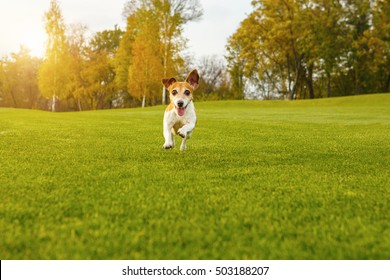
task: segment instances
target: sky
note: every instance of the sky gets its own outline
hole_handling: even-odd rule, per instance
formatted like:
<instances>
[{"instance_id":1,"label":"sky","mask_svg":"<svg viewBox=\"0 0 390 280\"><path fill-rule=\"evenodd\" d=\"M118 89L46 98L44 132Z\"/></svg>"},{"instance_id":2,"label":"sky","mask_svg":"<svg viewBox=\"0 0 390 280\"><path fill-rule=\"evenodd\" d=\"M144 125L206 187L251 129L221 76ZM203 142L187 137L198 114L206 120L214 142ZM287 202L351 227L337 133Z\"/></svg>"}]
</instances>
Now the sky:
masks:
<instances>
[{"instance_id":1,"label":"sky","mask_svg":"<svg viewBox=\"0 0 390 280\"><path fill-rule=\"evenodd\" d=\"M251 0L199 0L204 10L204 15L200 21L188 23L184 28L184 36L189 39L187 53L192 54L196 57L211 55L223 56L225 52L225 47L228 37L233 34L238 27L240 22L251 12ZM21 45L26 46L34 56L43 56L46 37L44 27L43 16L49 7L50 0L0 0L0 56L19 51ZM126 23L122 15L123 8L127 0L59 0L65 24L76 24L80 23L88 26L90 32L95 32L113 28L116 24L124 29Z\"/></svg>"}]
</instances>

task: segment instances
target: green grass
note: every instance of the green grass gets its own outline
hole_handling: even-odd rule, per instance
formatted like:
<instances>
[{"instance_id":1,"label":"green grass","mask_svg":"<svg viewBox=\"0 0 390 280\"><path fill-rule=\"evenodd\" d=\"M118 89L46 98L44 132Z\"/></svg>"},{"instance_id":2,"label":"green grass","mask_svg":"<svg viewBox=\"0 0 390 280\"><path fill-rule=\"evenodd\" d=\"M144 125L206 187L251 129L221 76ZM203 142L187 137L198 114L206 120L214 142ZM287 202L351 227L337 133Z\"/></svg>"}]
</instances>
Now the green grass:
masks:
<instances>
[{"instance_id":1,"label":"green grass","mask_svg":"<svg viewBox=\"0 0 390 280\"><path fill-rule=\"evenodd\" d=\"M186 152L163 150L162 123L163 107L72 113L56 113L0 108L0 259L390 259L390 94L384 94L306 101L229 101L197 103L198 124Z\"/></svg>"}]
</instances>

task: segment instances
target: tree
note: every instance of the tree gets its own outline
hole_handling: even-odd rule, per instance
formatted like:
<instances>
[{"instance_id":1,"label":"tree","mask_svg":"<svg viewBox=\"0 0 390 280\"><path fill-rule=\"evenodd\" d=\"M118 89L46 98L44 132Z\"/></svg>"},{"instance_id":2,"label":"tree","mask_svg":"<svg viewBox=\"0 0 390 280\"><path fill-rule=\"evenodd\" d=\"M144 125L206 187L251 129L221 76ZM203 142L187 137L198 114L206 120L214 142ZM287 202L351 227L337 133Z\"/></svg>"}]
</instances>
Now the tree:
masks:
<instances>
[{"instance_id":1,"label":"tree","mask_svg":"<svg viewBox=\"0 0 390 280\"><path fill-rule=\"evenodd\" d=\"M228 55L226 56L228 71L230 76L233 95L236 99L243 99L245 96L245 87L246 81L244 73L244 68L246 67L246 63L243 52L243 45L241 39L241 33L238 29L236 33L231 36L228 41L227 50Z\"/></svg>"},{"instance_id":2,"label":"tree","mask_svg":"<svg viewBox=\"0 0 390 280\"><path fill-rule=\"evenodd\" d=\"M199 0L132 0L127 3L124 13L128 19L126 32L118 52L116 62L116 68L118 75L117 81L123 89L125 73L128 74L127 78L137 77L137 79L129 80L128 83L130 89L137 92L129 92L131 96L138 98L140 95L137 88L143 88L135 83L146 80L140 78L140 74L149 75L150 70L144 70L137 68L137 73L128 71L135 68L133 64L139 55L149 59L149 65L153 56L161 65L161 72L157 76L180 76L181 72L184 72L184 59L179 55L186 45L186 41L182 36L183 25L190 21L196 20L200 18L203 12ZM154 45L145 45L140 40L146 40L150 42L152 38L145 38L144 29L154 30ZM162 99L154 96L152 100L161 100L164 104L166 101L166 95L165 88L160 85L162 89ZM159 68L156 63L152 69ZM144 97L151 96L151 92ZM159 50L155 49L158 44ZM138 66L143 67L141 62ZM136 52L137 56L133 56Z\"/></svg>"},{"instance_id":3,"label":"tree","mask_svg":"<svg viewBox=\"0 0 390 280\"><path fill-rule=\"evenodd\" d=\"M45 24L45 29L48 36L45 58L39 69L39 88L42 96L48 98L52 97L52 102L51 111L56 111L56 107L57 99L65 98L68 92L69 72L70 67L69 63L70 59L69 54L69 48L65 34L65 26L60 7L57 0L51 0L49 10L44 14Z\"/></svg>"},{"instance_id":4,"label":"tree","mask_svg":"<svg viewBox=\"0 0 390 280\"><path fill-rule=\"evenodd\" d=\"M366 88L366 83L364 71L366 65L369 48L367 44L367 40L366 36L368 33L370 27L369 23L370 5L369 1L357 0L346 0L345 11L348 20L347 21L350 30L350 39L352 43L351 54L350 58L354 73L355 94L360 94L365 86Z\"/></svg>"},{"instance_id":5,"label":"tree","mask_svg":"<svg viewBox=\"0 0 390 280\"><path fill-rule=\"evenodd\" d=\"M120 40L123 33L117 26L112 30L105 30L101 32L97 32L92 38L88 46L85 51L86 59L82 74L85 79L84 92L90 101L89 105L91 109L95 109L112 108L114 100L118 98L118 91L115 85L114 56L118 49Z\"/></svg>"},{"instance_id":6,"label":"tree","mask_svg":"<svg viewBox=\"0 0 390 280\"><path fill-rule=\"evenodd\" d=\"M36 78L40 61L37 58L31 57L27 48L21 46L19 53L12 53L8 59L2 59L0 62L0 103L6 106L10 106L18 108L28 108L30 109L38 106L39 92Z\"/></svg>"},{"instance_id":7,"label":"tree","mask_svg":"<svg viewBox=\"0 0 390 280\"><path fill-rule=\"evenodd\" d=\"M4 91L6 79L5 69L6 63L5 59L1 58L0 61L0 104L4 104L5 102L5 91Z\"/></svg>"},{"instance_id":8,"label":"tree","mask_svg":"<svg viewBox=\"0 0 390 280\"><path fill-rule=\"evenodd\" d=\"M379 66L374 70L377 76L378 83L376 87L378 92L390 92L390 35L390 0L377 0L373 7L373 32L372 30L374 39L371 45L375 46L375 65Z\"/></svg>"},{"instance_id":9,"label":"tree","mask_svg":"<svg viewBox=\"0 0 390 280\"><path fill-rule=\"evenodd\" d=\"M137 22L136 14L132 13L127 18L127 23L126 30L123 35L120 41L119 46L114 58L115 72L116 73L115 80L116 87L123 93L130 95L128 91L129 68L132 63L132 50L135 39L137 32L136 26Z\"/></svg>"},{"instance_id":10,"label":"tree","mask_svg":"<svg viewBox=\"0 0 390 280\"><path fill-rule=\"evenodd\" d=\"M373 0L370 2L369 15L369 28L363 32L357 43L361 52L361 56L365 58L362 66L364 74L359 79L364 81L363 84L367 87L362 89L365 92L386 92L390 91L390 41L390 5L389 0Z\"/></svg>"},{"instance_id":11,"label":"tree","mask_svg":"<svg viewBox=\"0 0 390 280\"><path fill-rule=\"evenodd\" d=\"M156 104L157 93L160 86L160 81L155 77L160 77L163 70L160 52L161 48L161 43L159 39L159 27L157 21L151 20L153 17L153 10L139 10L137 17L137 33L132 48L132 63L129 68L128 87L131 96L143 102L141 107L145 107L147 101L152 104Z\"/></svg>"},{"instance_id":12,"label":"tree","mask_svg":"<svg viewBox=\"0 0 390 280\"><path fill-rule=\"evenodd\" d=\"M256 10L247 17L241 24L239 28L231 38L228 47L229 57L233 58L239 56L244 64L243 74L255 85L260 85L263 89L267 87L276 94L280 93L291 99L296 98L299 94L299 87L304 71L304 64L305 54L302 48L300 41L308 31L304 30L298 20L301 7L293 0L264 0L262 1L252 1ZM265 85L261 85L262 81L267 81Z\"/></svg>"},{"instance_id":13,"label":"tree","mask_svg":"<svg viewBox=\"0 0 390 280\"><path fill-rule=\"evenodd\" d=\"M28 49L21 47L20 51L16 54L12 54L13 59L17 69L19 70L17 75L18 79L17 94L20 100L20 107L27 108L31 109L37 107L37 103L39 98L39 91L36 77L37 77L40 60L31 56Z\"/></svg>"},{"instance_id":14,"label":"tree","mask_svg":"<svg viewBox=\"0 0 390 280\"><path fill-rule=\"evenodd\" d=\"M305 54L306 70L306 82L309 89L309 94L310 98L314 98L314 79L313 75L324 77L326 84L326 93L324 93L327 97L331 97L332 81L332 77L338 74L342 65L342 59L348 45L348 41L345 35L347 32L345 20L343 13L342 6L339 0L312 0L303 2L303 8L300 14L300 18L301 30L308 30L302 38L302 48ZM322 89L318 89L319 93L315 96L322 96Z\"/></svg>"},{"instance_id":15,"label":"tree","mask_svg":"<svg viewBox=\"0 0 390 280\"><path fill-rule=\"evenodd\" d=\"M202 77L198 85L196 97L200 96L203 99L224 99L231 98L230 93L230 88L225 62L225 61L215 55L213 56L205 56L200 59L195 67L201 72Z\"/></svg>"},{"instance_id":16,"label":"tree","mask_svg":"<svg viewBox=\"0 0 390 280\"><path fill-rule=\"evenodd\" d=\"M160 27L160 35L162 46L163 70L163 77L173 76L181 71L178 67L182 65L183 61L179 55L180 51L185 47L185 41L182 37L182 29L185 24L189 22L198 20L202 17L203 13L199 0L154 0L154 6L156 9L158 19L162 23ZM165 87L162 87L162 103L166 105L166 92Z\"/></svg>"},{"instance_id":17,"label":"tree","mask_svg":"<svg viewBox=\"0 0 390 280\"><path fill-rule=\"evenodd\" d=\"M14 62L9 59L5 57L1 60L0 75L0 100L4 107L5 106L13 107L17 108L19 104L17 99L18 72L19 72Z\"/></svg>"},{"instance_id":18,"label":"tree","mask_svg":"<svg viewBox=\"0 0 390 280\"><path fill-rule=\"evenodd\" d=\"M71 61L70 63L72 66L70 70L70 80L68 90L71 96L75 99L77 108L79 111L83 110L82 100L86 97L86 92L87 80L85 76L86 60L86 55L85 51L87 47L87 42L85 36L85 32L87 31L87 27L83 25L79 24L70 25L70 32L68 36L69 46L69 52Z\"/></svg>"},{"instance_id":19,"label":"tree","mask_svg":"<svg viewBox=\"0 0 390 280\"><path fill-rule=\"evenodd\" d=\"M280 94L286 98L313 98L323 96L355 94L373 92L388 91L390 82L389 43L389 0L329 0L254 0L252 3L254 10L240 25L236 31L229 39L227 47L228 68L233 85L238 89L242 81L258 91L276 96Z\"/></svg>"}]
</instances>

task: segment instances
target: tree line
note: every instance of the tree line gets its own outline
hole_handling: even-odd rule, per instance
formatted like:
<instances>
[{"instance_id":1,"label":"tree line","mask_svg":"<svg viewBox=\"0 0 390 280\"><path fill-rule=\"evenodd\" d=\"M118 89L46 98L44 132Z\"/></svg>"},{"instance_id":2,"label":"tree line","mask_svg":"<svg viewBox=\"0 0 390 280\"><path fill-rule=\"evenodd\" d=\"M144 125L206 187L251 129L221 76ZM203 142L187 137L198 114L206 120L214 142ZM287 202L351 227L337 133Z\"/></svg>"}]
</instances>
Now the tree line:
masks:
<instances>
[{"instance_id":1,"label":"tree line","mask_svg":"<svg viewBox=\"0 0 390 280\"><path fill-rule=\"evenodd\" d=\"M45 29L48 36L44 58L32 57L27 49L22 46L19 52L0 59L0 106L39 109L57 111L103 109L144 106L167 103L167 95L159 80L163 77L184 77L191 68L198 68L202 77L196 96L197 100L255 98L264 99L273 98L302 99L390 91L390 68L389 53L390 11L389 0L252 0L253 10L227 40L225 60L213 55L196 60L185 54L187 40L183 35L183 28L189 22L199 20L204 12L198 0L131 0L126 3L123 14L127 21L125 30L116 27L89 35L87 27L80 24L65 25L58 0L52 0L48 11L44 13Z\"/></svg>"},{"instance_id":2,"label":"tree line","mask_svg":"<svg viewBox=\"0 0 390 280\"><path fill-rule=\"evenodd\" d=\"M228 54L226 58L234 90L243 94L262 95L262 98L278 98L295 99L325 97L390 91L390 11L389 0L253 0L252 4L254 9L229 39L227 47Z\"/></svg>"},{"instance_id":3,"label":"tree line","mask_svg":"<svg viewBox=\"0 0 390 280\"><path fill-rule=\"evenodd\" d=\"M111 30L106 30L93 34L89 39L87 26L79 24L65 25L58 0L51 0L49 9L44 14L45 29L48 37L45 55L42 59L30 56L28 49L22 47L18 53L14 53L0 60L0 106L27 108L36 108L55 111L82 110L91 110L155 105L167 102L167 96L160 78L171 76L184 77L191 67L199 66L204 69L212 67L224 67L222 59L206 58L199 61L194 61L183 55L187 41L183 34L183 28L186 23L200 19L203 13L199 0L131 0L126 3L123 14L127 20L126 30L122 30L116 26ZM218 76L227 75L225 69L218 69L218 75L209 74L209 79L218 80L214 85L208 82L208 76L205 75L201 86L207 95L215 94L217 86L225 86L226 79L219 79Z\"/></svg>"}]
</instances>

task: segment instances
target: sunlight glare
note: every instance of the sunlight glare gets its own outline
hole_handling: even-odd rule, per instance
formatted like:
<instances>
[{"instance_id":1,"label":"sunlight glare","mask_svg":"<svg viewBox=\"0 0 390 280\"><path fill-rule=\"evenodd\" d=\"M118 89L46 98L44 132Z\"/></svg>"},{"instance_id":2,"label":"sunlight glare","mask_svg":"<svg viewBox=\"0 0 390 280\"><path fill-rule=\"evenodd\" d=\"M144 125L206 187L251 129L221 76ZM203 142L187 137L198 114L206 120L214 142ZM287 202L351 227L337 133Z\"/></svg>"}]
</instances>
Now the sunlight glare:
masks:
<instances>
[{"instance_id":1,"label":"sunlight glare","mask_svg":"<svg viewBox=\"0 0 390 280\"><path fill-rule=\"evenodd\" d=\"M28 34L26 34L22 40L22 45L26 47L30 50L30 54L33 56L39 57L43 57L45 53L46 34L45 34L43 30L42 32L36 32Z\"/></svg>"}]
</instances>

